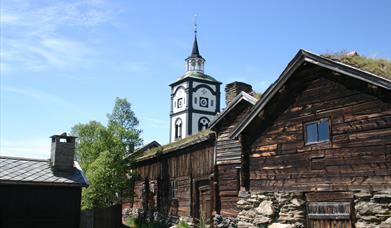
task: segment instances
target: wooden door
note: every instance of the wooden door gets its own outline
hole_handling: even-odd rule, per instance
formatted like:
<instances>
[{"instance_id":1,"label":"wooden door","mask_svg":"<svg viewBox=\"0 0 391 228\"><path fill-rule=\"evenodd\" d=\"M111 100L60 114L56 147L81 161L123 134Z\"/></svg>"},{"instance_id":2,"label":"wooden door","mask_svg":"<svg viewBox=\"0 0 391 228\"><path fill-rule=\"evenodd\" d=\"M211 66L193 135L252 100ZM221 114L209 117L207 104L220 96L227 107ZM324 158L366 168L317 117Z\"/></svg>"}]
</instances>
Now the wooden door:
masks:
<instances>
[{"instance_id":1,"label":"wooden door","mask_svg":"<svg viewBox=\"0 0 391 228\"><path fill-rule=\"evenodd\" d=\"M308 222L308 226L311 228L352 228L351 215L351 202L307 202Z\"/></svg>"},{"instance_id":2,"label":"wooden door","mask_svg":"<svg viewBox=\"0 0 391 228\"><path fill-rule=\"evenodd\" d=\"M208 221L211 217L211 202L210 187L208 186L203 186L199 188L200 204L200 208L199 206L200 211L199 212L200 218L202 217Z\"/></svg>"}]
</instances>

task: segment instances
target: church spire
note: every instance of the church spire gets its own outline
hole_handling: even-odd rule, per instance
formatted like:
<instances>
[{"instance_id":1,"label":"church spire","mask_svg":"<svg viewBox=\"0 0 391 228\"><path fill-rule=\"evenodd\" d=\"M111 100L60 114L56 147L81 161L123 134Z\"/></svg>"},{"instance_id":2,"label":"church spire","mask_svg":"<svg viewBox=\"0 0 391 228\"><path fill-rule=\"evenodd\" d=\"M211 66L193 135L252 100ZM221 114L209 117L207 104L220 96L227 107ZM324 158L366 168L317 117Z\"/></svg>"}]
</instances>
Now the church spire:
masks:
<instances>
[{"instance_id":1,"label":"church spire","mask_svg":"<svg viewBox=\"0 0 391 228\"><path fill-rule=\"evenodd\" d=\"M186 71L203 73L204 71L204 65L205 59L200 55L198 46L197 37L197 17L195 14L194 25L194 39L193 46L191 54L186 60Z\"/></svg>"},{"instance_id":2,"label":"church spire","mask_svg":"<svg viewBox=\"0 0 391 228\"><path fill-rule=\"evenodd\" d=\"M202 58L202 57L199 53L197 38L197 34L195 30L195 35L193 45L192 52L190 57L198 58Z\"/></svg>"}]
</instances>

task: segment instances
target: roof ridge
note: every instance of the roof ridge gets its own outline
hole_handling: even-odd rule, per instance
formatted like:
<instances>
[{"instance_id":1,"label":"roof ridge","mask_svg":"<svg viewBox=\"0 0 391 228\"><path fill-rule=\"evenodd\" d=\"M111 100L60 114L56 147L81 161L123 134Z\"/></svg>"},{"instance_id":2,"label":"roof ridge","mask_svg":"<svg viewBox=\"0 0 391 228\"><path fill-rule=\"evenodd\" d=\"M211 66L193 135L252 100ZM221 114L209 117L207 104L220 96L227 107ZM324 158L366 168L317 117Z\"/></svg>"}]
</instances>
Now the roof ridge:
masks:
<instances>
[{"instance_id":1,"label":"roof ridge","mask_svg":"<svg viewBox=\"0 0 391 228\"><path fill-rule=\"evenodd\" d=\"M49 159L45 159L31 158L21 157L5 156L0 156L0 159L4 159L17 160L34 161L41 162L47 162L51 160Z\"/></svg>"}]
</instances>

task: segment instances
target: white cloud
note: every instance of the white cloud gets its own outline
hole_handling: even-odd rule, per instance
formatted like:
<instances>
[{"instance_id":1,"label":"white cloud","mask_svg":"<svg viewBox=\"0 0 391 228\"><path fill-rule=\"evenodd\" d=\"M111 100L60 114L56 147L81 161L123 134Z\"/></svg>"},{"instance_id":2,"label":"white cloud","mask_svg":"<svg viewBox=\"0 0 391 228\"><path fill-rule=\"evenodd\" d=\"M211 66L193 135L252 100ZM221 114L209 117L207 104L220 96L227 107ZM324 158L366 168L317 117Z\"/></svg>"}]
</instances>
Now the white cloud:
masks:
<instances>
[{"instance_id":1,"label":"white cloud","mask_svg":"<svg viewBox=\"0 0 391 228\"><path fill-rule=\"evenodd\" d=\"M114 14L112 9L103 2L99 1L82 1L58 1L50 2L51 5L37 5L36 1L3 1L0 17L1 35L0 62L5 69L1 69L1 71L12 70L18 67L24 67L33 70L41 70L47 67L56 67L83 66L87 65L92 56L96 54L92 45L76 35L76 30L85 31L109 22Z\"/></svg>"}]
</instances>

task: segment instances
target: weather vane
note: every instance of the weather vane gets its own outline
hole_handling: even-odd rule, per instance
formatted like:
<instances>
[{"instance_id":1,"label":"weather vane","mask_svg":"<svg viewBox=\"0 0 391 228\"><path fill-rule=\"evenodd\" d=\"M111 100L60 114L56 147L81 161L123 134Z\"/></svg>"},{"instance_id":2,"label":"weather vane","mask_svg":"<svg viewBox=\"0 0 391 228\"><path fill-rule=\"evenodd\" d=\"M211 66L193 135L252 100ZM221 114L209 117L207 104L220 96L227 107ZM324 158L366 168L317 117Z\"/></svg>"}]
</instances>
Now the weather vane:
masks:
<instances>
[{"instance_id":1,"label":"weather vane","mask_svg":"<svg viewBox=\"0 0 391 228\"><path fill-rule=\"evenodd\" d=\"M197 16L195 13L194 18L194 33L197 34Z\"/></svg>"}]
</instances>

